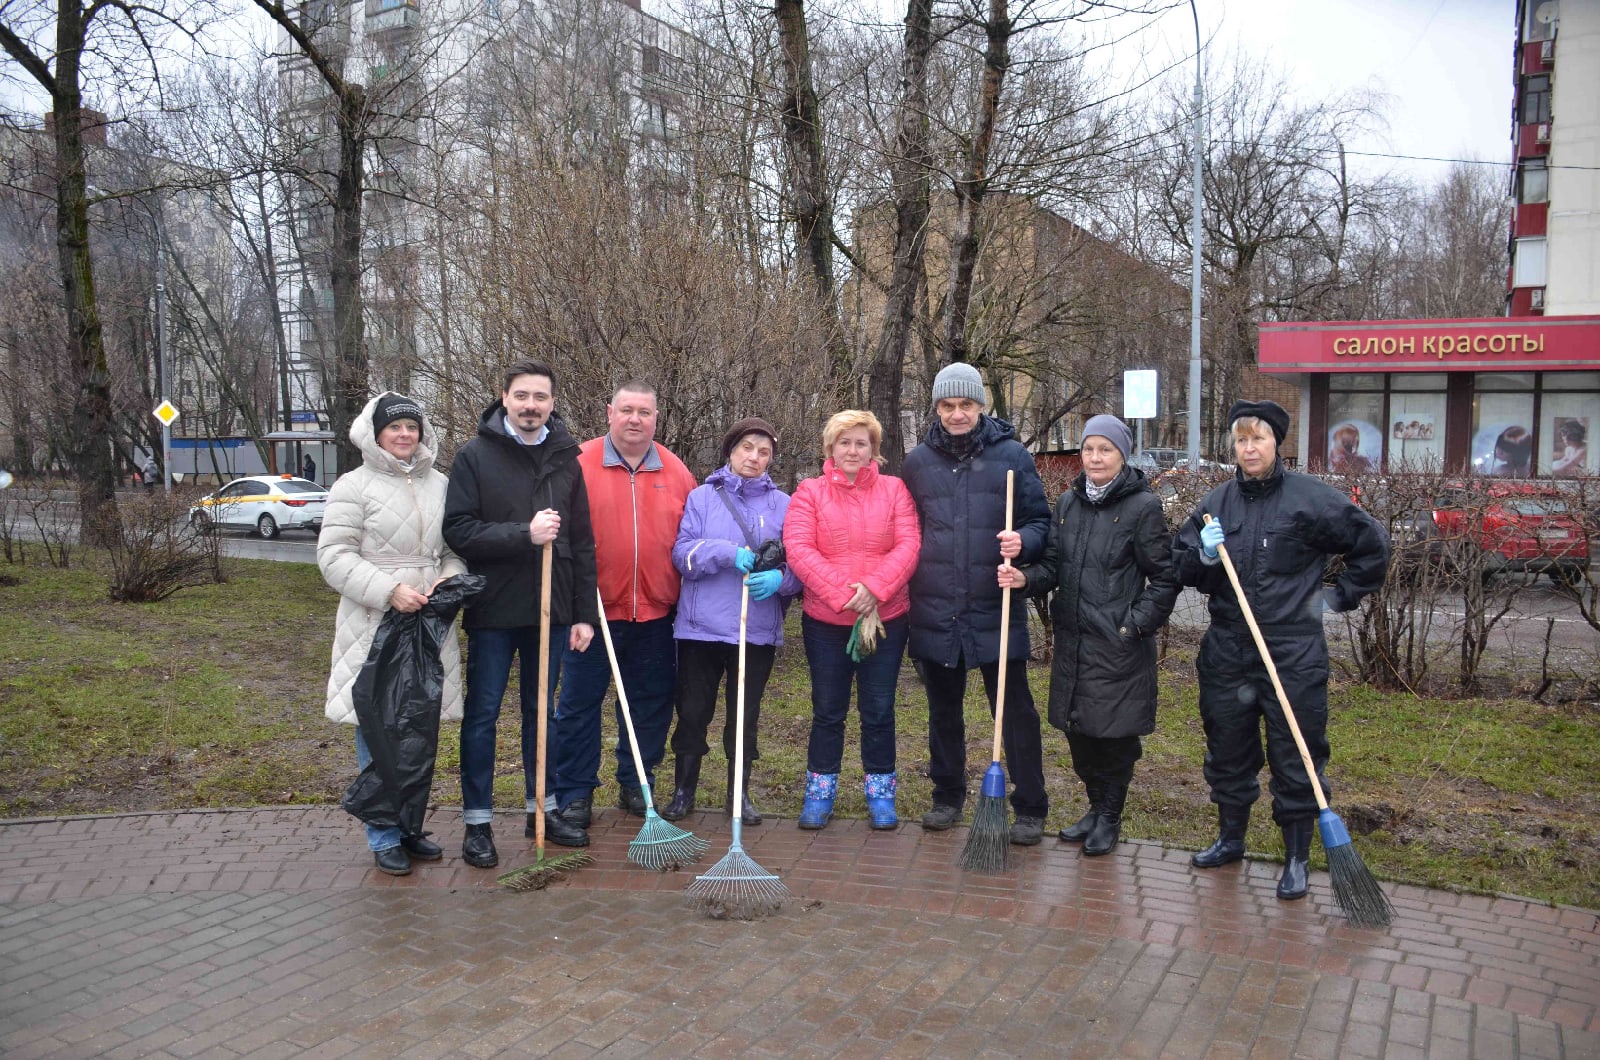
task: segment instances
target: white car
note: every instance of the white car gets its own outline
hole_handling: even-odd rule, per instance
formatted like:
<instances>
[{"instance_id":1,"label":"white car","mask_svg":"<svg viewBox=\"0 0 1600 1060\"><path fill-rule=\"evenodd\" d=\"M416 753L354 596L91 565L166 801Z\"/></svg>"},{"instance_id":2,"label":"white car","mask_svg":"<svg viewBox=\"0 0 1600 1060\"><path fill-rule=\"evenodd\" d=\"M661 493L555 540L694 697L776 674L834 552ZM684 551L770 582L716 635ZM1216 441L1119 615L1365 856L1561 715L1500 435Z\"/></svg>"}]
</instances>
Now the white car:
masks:
<instances>
[{"instance_id":1,"label":"white car","mask_svg":"<svg viewBox=\"0 0 1600 1060\"><path fill-rule=\"evenodd\" d=\"M285 474L280 476L257 476L238 479L202 498L190 508L190 525L203 532L219 527L240 528L254 531L267 540L274 538L284 529L304 529L316 532L321 528L328 495L324 487L308 480Z\"/></svg>"}]
</instances>

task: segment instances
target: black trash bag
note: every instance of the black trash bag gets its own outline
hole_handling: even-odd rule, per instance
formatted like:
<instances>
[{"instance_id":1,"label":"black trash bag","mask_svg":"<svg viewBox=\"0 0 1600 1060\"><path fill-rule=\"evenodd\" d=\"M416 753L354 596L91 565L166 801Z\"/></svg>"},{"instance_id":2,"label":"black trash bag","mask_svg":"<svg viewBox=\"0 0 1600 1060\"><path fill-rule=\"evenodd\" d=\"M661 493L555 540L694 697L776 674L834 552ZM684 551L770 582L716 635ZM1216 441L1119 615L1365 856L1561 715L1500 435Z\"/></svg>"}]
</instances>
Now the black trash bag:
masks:
<instances>
[{"instance_id":1,"label":"black trash bag","mask_svg":"<svg viewBox=\"0 0 1600 1060\"><path fill-rule=\"evenodd\" d=\"M485 576L463 574L448 578L437 586L427 604L417 612L403 614L391 608L384 615L352 692L359 729L373 759L343 794L341 805L350 814L373 826L398 828L404 835L421 835L434 771L444 682L441 648L461 607L485 587Z\"/></svg>"},{"instance_id":2,"label":"black trash bag","mask_svg":"<svg viewBox=\"0 0 1600 1060\"><path fill-rule=\"evenodd\" d=\"M755 550L755 560L751 572L760 572L779 569L786 563L786 552L781 538L774 538L762 542L759 548Z\"/></svg>"}]
</instances>

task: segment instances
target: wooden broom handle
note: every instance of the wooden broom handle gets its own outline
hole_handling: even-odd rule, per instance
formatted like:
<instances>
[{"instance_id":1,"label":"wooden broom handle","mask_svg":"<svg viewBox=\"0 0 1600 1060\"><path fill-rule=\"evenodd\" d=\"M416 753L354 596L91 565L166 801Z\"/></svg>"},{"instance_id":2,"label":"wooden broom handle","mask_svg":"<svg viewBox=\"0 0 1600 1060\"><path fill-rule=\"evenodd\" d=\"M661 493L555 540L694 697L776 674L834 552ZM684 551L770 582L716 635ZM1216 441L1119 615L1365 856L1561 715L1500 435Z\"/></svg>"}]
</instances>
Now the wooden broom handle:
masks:
<instances>
[{"instance_id":1,"label":"wooden broom handle","mask_svg":"<svg viewBox=\"0 0 1600 1060\"><path fill-rule=\"evenodd\" d=\"M550 630L554 544L553 540L541 547L540 619L538 641L537 736L536 745L536 775L535 782L537 811L535 815L536 848L541 858L545 843L545 812L546 786L545 775L548 697L550 661Z\"/></svg>"},{"instance_id":2,"label":"wooden broom handle","mask_svg":"<svg viewBox=\"0 0 1600 1060\"><path fill-rule=\"evenodd\" d=\"M1011 590L1009 583L1002 591L1002 602L1000 626L995 715L991 762L999 762L1001 757L1002 730L1008 662L1008 651ZM1011 531L1013 525L1014 469L1007 469L1006 481L1005 531ZM1011 560L1003 556L1003 566L1011 567Z\"/></svg>"},{"instance_id":3,"label":"wooden broom handle","mask_svg":"<svg viewBox=\"0 0 1600 1060\"><path fill-rule=\"evenodd\" d=\"M1225 544L1219 544L1218 553L1271 681L1308 775L1319 809L1326 811L1329 807L1310 754L1266 643L1251 609ZM1208 512L1202 517L1205 524L1215 521Z\"/></svg>"}]
</instances>

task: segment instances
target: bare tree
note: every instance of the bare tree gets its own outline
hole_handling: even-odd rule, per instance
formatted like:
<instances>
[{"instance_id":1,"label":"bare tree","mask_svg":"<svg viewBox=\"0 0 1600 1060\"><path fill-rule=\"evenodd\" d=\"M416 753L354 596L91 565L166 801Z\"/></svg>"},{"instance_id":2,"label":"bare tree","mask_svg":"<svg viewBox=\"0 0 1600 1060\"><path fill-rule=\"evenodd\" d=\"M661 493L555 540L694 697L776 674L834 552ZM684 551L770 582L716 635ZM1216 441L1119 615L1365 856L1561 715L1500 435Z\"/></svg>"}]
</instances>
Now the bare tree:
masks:
<instances>
[{"instance_id":1,"label":"bare tree","mask_svg":"<svg viewBox=\"0 0 1600 1060\"><path fill-rule=\"evenodd\" d=\"M833 207L824 160L820 110L814 81L804 0L775 0L774 10L782 58L783 96L780 108L788 151L790 189L794 214L796 250L815 289L819 303L831 309L835 300L833 257L835 241Z\"/></svg>"}]
</instances>

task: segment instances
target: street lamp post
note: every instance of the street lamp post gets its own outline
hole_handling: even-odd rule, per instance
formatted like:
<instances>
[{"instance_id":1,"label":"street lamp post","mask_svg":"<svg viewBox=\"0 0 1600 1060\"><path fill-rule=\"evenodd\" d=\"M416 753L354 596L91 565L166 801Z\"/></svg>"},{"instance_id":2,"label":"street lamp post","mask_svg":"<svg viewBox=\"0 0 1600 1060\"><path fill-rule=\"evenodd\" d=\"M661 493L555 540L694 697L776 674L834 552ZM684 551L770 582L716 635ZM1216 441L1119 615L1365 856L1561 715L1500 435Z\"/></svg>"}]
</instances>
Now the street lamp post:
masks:
<instances>
[{"instance_id":1,"label":"street lamp post","mask_svg":"<svg viewBox=\"0 0 1600 1060\"><path fill-rule=\"evenodd\" d=\"M1189 0L1195 28L1197 70L1194 97L1194 156L1192 189L1191 246L1191 327L1188 393L1189 400L1187 434L1188 465L1191 471L1198 470L1200 457L1202 364L1201 359L1201 241L1203 123L1203 70L1200 30L1194 0Z\"/></svg>"},{"instance_id":2,"label":"street lamp post","mask_svg":"<svg viewBox=\"0 0 1600 1060\"><path fill-rule=\"evenodd\" d=\"M169 400L168 387L166 316L166 258L164 225L160 205L151 212L155 222L157 245L156 317L158 369L158 389L163 403ZM172 479L171 468L171 432L170 423L164 421L162 428L162 444L163 448L162 473L164 492L170 496Z\"/></svg>"}]
</instances>

